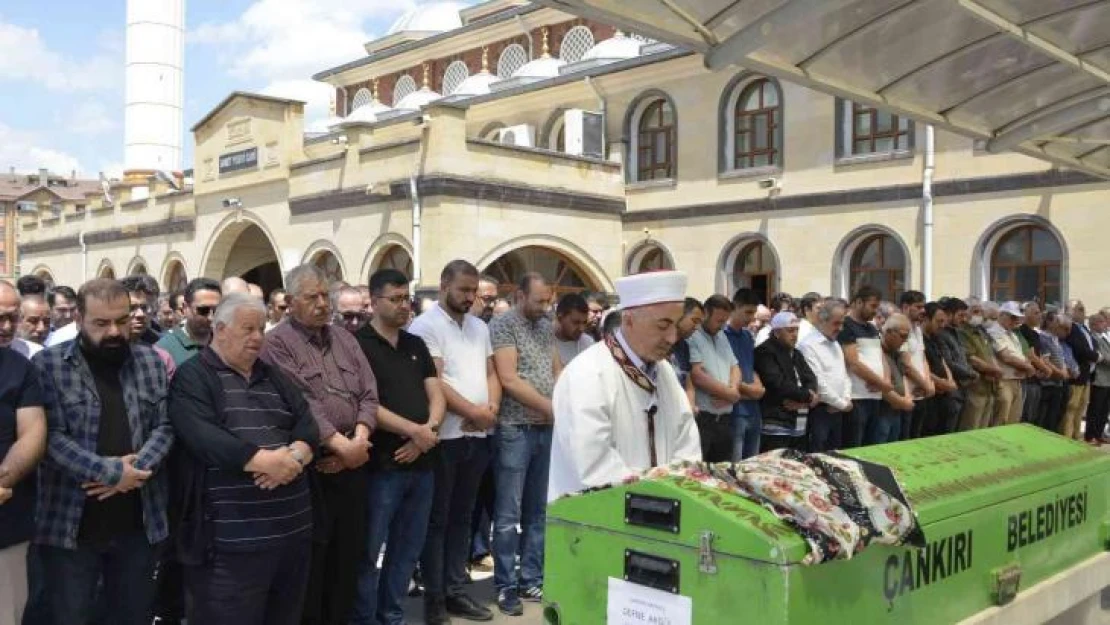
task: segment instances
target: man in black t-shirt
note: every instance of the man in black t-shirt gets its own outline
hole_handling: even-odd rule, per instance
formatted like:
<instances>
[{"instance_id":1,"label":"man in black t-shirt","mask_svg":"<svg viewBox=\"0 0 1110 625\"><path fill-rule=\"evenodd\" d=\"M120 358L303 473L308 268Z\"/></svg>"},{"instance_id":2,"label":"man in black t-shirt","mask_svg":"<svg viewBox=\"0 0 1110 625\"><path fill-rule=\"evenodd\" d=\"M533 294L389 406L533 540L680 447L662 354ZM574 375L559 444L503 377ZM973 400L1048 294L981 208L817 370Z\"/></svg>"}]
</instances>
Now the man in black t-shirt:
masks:
<instances>
[{"instance_id":1,"label":"man in black t-shirt","mask_svg":"<svg viewBox=\"0 0 1110 625\"><path fill-rule=\"evenodd\" d=\"M849 313L844 320L844 324L838 339L843 347L846 363L852 383L852 411L844 414L846 420L843 426L843 448L861 447L871 420L879 418L883 393L894 391L882 354L880 331L870 322L874 319L879 303L881 294L876 288L865 285L857 290L852 299Z\"/></svg>"},{"instance_id":2,"label":"man in black t-shirt","mask_svg":"<svg viewBox=\"0 0 1110 625\"><path fill-rule=\"evenodd\" d=\"M380 406L377 415L377 429L373 432L369 482L367 551L359 567L358 595L351 621L352 625L391 624L404 622L403 603L409 583L425 541L434 492L433 454L438 441L438 430L445 416L446 402L433 359L422 339L403 330L412 314L408 277L395 269L383 269L372 275L369 284L375 317L355 335L376 376ZM384 543L386 550L381 569L376 566L377 557Z\"/></svg>"},{"instance_id":3,"label":"man in black t-shirt","mask_svg":"<svg viewBox=\"0 0 1110 625\"><path fill-rule=\"evenodd\" d=\"M9 348L14 339L19 316L19 293L10 283L0 281L0 373L0 446L0 625L15 625L19 623L28 592L26 567L28 546L34 531L33 518L35 498L33 472L45 449L47 427L37 372L28 360Z\"/></svg>"}]
</instances>

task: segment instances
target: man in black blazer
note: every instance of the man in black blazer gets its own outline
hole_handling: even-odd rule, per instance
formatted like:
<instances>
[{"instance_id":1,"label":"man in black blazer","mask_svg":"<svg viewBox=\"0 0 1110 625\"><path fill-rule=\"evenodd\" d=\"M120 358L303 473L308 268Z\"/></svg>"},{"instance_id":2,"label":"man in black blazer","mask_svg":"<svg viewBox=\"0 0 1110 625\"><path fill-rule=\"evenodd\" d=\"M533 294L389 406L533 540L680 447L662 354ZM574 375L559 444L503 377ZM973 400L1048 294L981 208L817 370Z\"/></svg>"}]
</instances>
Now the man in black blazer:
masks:
<instances>
[{"instance_id":1,"label":"man in black blazer","mask_svg":"<svg viewBox=\"0 0 1110 625\"><path fill-rule=\"evenodd\" d=\"M798 439L804 445L805 420L810 409L818 404L817 378L801 353L795 349L797 343L799 320L792 312L780 312L774 316L771 322L772 336L755 350L755 368L763 382L766 391L761 401L761 407L765 429L769 430L768 434L795 432L802 432L803 436ZM769 448L777 447L774 436L767 438Z\"/></svg>"},{"instance_id":2,"label":"man in black blazer","mask_svg":"<svg viewBox=\"0 0 1110 625\"><path fill-rule=\"evenodd\" d=\"M1059 431L1064 436L1078 440L1082 439L1081 421L1085 415L1090 396L1090 386L1095 366L1099 359L1095 338L1085 324L1086 318L1085 306L1081 300L1071 300L1067 312L1073 321L1072 328L1066 340L1072 350L1079 367L1079 375L1070 381L1071 392Z\"/></svg>"}]
</instances>

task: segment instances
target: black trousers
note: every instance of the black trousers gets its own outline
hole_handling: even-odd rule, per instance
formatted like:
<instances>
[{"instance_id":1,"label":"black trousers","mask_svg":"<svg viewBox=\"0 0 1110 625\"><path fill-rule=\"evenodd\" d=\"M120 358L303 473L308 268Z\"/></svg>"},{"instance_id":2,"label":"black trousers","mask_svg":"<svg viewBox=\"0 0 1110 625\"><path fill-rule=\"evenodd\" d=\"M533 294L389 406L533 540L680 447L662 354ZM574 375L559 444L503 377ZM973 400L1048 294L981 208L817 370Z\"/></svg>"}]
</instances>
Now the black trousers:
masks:
<instances>
[{"instance_id":1,"label":"black trousers","mask_svg":"<svg viewBox=\"0 0 1110 625\"><path fill-rule=\"evenodd\" d=\"M708 463L731 462L733 449L733 433L731 413L727 413L719 415L707 412L699 412L695 418L698 427L702 451L703 461Z\"/></svg>"},{"instance_id":2,"label":"black trousers","mask_svg":"<svg viewBox=\"0 0 1110 625\"><path fill-rule=\"evenodd\" d=\"M367 538L367 517L368 477L364 468L332 474L317 473L317 481L325 507L325 526L323 533L317 528L317 538L312 545L311 564L305 597L302 624L307 625L344 625L348 622L355 599L358 568Z\"/></svg>"},{"instance_id":3,"label":"black trousers","mask_svg":"<svg viewBox=\"0 0 1110 625\"><path fill-rule=\"evenodd\" d=\"M813 453L821 453L842 448L842 433L844 418L844 413L829 411L829 407L825 404L819 404L810 413L807 422L809 441L808 450Z\"/></svg>"},{"instance_id":4,"label":"black trousers","mask_svg":"<svg viewBox=\"0 0 1110 625\"><path fill-rule=\"evenodd\" d=\"M463 594L467 578L466 568L469 560L470 550L472 518L481 481L490 460L488 444L484 438L464 437L458 439L444 440L438 446L438 453L434 466L435 487L427 534L420 562L427 599L434 600Z\"/></svg>"},{"instance_id":5,"label":"black trousers","mask_svg":"<svg viewBox=\"0 0 1110 625\"><path fill-rule=\"evenodd\" d=\"M1110 387L1103 387L1092 385L1090 399L1086 415L1086 427L1084 436L1085 440L1100 440L1107 425L1108 413L1110 409Z\"/></svg>"},{"instance_id":6,"label":"black trousers","mask_svg":"<svg viewBox=\"0 0 1110 625\"><path fill-rule=\"evenodd\" d=\"M1052 432L1058 432L1060 421L1065 409L1069 394L1070 386L1066 385L1047 385L1041 387L1041 397L1039 414L1036 424L1042 428Z\"/></svg>"},{"instance_id":7,"label":"black trousers","mask_svg":"<svg viewBox=\"0 0 1110 625\"><path fill-rule=\"evenodd\" d=\"M188 617L190 623L209 625L295 625L300 622L310 568L304 565L311 555L311 542L306 538L291 541L273 548L241 552L213 551L205 565L185 567L184 573L186 588L191 598Z\"/></svg>"},{"instance_id":8,"label":"black trousers","mask_svg":"<svg viewBox=\"0 0 1110 625\"><path fill-rule=\"evenodd\" d=\"M492 554L491 546L493 526L493 518L496 488L494 471L495 437L490 433L484 440L490 461L481 477L476 503L473 511L471 527L472 535L471 547L469 558L472 563Z\"/></svg>"}]
</instances>

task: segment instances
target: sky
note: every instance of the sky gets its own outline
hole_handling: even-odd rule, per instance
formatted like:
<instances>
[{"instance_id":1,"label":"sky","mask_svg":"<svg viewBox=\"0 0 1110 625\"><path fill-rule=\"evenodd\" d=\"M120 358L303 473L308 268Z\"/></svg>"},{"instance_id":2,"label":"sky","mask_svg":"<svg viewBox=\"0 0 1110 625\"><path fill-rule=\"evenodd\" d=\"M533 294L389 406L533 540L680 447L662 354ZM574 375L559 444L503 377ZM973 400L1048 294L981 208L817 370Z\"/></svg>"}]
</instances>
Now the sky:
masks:
<instances>
[{"instance_id":1,"label":"sky","mask_svg":"<svg viewBox=\"0 0 1110 625\"><path fill-rule=\"evenodd\" d=\"M0 11L0 171L30 172L46 166L53 172L96 178L100 172L117 177L123 168L125 0L1 0ZM313 73L365 56L364 43L385 33L398 16L424 0L187 0L184 99L185 167L192 167L192 137L187 130L232 91L239 90L306 100L308 121L328 116L331 89L310 79Z\"/></svg>"}]
</instances>

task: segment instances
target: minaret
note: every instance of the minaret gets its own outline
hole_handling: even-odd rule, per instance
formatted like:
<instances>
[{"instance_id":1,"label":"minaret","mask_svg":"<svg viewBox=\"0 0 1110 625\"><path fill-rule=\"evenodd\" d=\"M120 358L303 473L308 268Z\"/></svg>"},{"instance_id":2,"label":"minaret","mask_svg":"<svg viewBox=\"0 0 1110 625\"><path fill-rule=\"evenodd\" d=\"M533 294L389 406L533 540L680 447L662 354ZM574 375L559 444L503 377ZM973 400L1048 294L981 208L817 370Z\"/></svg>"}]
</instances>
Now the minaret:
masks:
<instances>
[{"instance_id":1,"label":"minaret","mask_svg":"<svg viewBox=\"0 0 1110 625\"><path fill-rule=\"evenodd\" d=\"M143 184L154 171L179 172L182 166L183 120L183 73L185 30L185 0L127 0L126 52L125 141L124 165L126 182Z\"/></svg>"}]
</instances>

